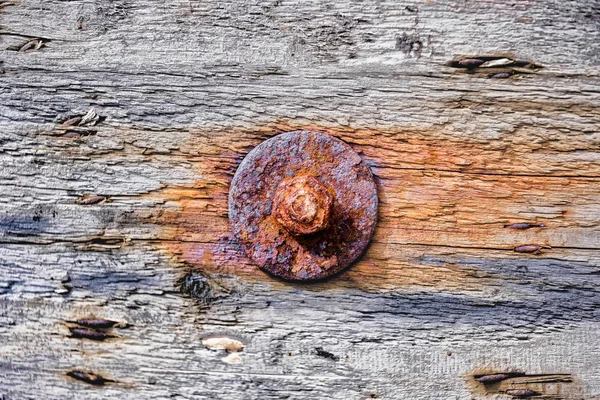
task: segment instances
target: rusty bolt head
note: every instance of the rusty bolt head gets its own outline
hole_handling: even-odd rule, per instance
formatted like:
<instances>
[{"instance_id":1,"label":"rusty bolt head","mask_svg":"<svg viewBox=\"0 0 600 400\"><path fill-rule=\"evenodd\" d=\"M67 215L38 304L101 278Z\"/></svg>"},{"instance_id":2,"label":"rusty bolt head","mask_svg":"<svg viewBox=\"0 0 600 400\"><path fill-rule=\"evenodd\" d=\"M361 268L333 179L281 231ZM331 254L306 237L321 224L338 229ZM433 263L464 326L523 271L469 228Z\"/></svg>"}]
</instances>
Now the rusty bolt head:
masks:
<instances>
[{"instance_id":1,"label":"rusty bolt head","mask_svg":"<svg viewBox=\"0 0 600 400\"><path fill-rule=\"evenodd\" d=\"M344 269L357 259L367 247L376 225L378 202L376 188L371 172L359 155L347 144L327 134L308 131L295 131L282 134L265 141L250 152L241 163L232 181L229 196L229 218L235 236L248 256L262 269L273 275L290 280L313 280L326 278Z\"/></svg>"},{"instance_id":2,"label":"rusty bolt head","mask_svg":"<svg viewBox=\"0 0 600 400\"><path fill-rule=\"evenodd\" d=\"M272 213L276 220L292 234L296 236L315 233L324 229L327 227L333 202L333 197L329 192L325 186L312 176L300 176L282 181L278 186L273 202Z\"/></svg>"}]
</instances>

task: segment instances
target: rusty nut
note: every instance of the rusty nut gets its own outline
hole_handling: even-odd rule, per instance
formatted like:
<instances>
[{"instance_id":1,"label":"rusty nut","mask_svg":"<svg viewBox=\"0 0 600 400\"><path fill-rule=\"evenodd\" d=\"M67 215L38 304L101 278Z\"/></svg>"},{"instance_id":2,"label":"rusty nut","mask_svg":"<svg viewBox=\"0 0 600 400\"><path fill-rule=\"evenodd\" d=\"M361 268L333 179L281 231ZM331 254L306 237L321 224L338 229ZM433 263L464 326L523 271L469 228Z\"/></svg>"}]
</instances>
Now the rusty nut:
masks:
<instances>
[{"instance_id":1,"label":"rusty nut","mask_svg":"<svg viewBox=\"0 0 600 400\"><path fill-rule=\"evenodd\" d=\"M318 232L326 228L328 224L332 206L333 198L325 186L312 176L298 176L281 182L278 186L273 202L273 214L278 222L294 236L311 234Z\"/></svg>"}]
</instances>

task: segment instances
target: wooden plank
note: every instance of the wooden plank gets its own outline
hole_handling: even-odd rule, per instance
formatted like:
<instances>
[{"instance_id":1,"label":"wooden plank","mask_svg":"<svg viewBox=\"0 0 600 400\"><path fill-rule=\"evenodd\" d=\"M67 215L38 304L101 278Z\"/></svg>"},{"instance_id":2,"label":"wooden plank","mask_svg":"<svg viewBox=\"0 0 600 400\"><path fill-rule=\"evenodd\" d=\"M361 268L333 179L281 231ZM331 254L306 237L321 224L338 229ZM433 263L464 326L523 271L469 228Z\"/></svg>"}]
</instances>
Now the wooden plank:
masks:
<instances>
[{"instance_id":1,"label":"wooden plank","mask_svg":"<svg viewBox=\"0 0 600 400\"><path fill-rule=\"evenodd\" d=\"M316 398L465 399L514 398L522 389L540 393L532 399L600 399L599 351L600 191L599 7L589 2L416 1L408 5L390 1L342 2L253 1L247 2L118 0L82 1L0 1L0 385L0 399L107 398ZM290 284L270 278L251 265L230 235L227 217L227 188L239 162L252 147L277 133L297 129L323 130L343 139L361 154L377 177L381 216L372 245L358 263L332 280L315 284ZM504 56L533 63L537 68L456 69L456 59ZM117 324L85 339L71 337L81 318L105 318ZM243 341L244 351L234 353L208 348L201 341L214 335ZM68 127L60 123L94 108L101 117L96 126ZM74 371L91 371L109 380L98 387L66 375ZM516 253L513 247L533 243L543 246L541 254ZM494 373L509 374L503 381L485 384L476 380ZM505 226L523 222L545 225L520 231ZM489 77L504 71L513 74L504 80Z\"/></svg>"}]
</instances>

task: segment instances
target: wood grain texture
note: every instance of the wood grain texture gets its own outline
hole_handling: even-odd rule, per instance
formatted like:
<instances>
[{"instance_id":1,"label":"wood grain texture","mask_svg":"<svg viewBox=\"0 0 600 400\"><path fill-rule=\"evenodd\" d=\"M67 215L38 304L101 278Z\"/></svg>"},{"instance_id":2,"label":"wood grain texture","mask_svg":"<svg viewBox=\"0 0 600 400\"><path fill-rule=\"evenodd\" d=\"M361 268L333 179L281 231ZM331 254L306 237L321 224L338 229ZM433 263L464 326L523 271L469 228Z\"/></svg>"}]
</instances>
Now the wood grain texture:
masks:
<instances>
[{"instance_id":1,"label":"wood grain texture","mask_svg":"<svg viewBox=\"0 0 600 400\"><path fill-rule=\"evenodd\" d=\"M306 399L474 399L511 398L515 390L534 390L543 399L600 399L600 119L600 4L595 1L339 1L335 2L283 0L255 1L138 0L0 1L0 399L165 399ZM375 175L380 199L379 224L370 248L358 263L332 280L315 284L291 284L270 278L250 264L231 236L227 216L227 192L237 165L249 150L274 134L295 129L323 130L349 143L365 159ZM492 56L525 60L541 67L531 70L454 68L451 60ZM98 329L104 339L70 337L81 318L106 318L116 326ZM206 348L202 339L221 336L243 342L242 352ZM95 126L67 127L61 123L92 108L102 117ZM511 375L500 382L483 385L476 377L502 373ZM541 246L541 254L518 253L512 249L529 243ZM504 226L523 222L545 225L520 231ZM107 380L102 385L90 384L89 371ZM511 72L507 79L490 79L491 74Z\"/></svg>"}]
</instances>

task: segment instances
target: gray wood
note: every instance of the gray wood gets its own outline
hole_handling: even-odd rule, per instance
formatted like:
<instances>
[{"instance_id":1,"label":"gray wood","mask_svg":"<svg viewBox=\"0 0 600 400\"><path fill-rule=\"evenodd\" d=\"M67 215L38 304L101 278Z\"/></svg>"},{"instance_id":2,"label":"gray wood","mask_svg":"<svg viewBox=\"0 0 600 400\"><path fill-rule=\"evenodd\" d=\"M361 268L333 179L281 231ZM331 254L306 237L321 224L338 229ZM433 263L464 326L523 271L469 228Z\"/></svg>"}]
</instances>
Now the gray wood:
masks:
<instances>
[{"instance_id":1,"label":"gray wood","mask_svg":"<svg viewBox=\"0 0 600 400\"><path fill-rule=\"evenodd\" d=\"M600 155L600 3L592 1L504 2L288 1L92 0L0 1L0 399L309 398L470 399L508 398L506 390L529 386L548 399L600 399ZM352 144L372 167L380 189L380 222L373 243L359 264L329 282L293 285L272 279L250 265L228 233L226 195L235 167L250 148L278 132L300 128L326 130ZM456 58L488 55L526 60L544 67L502 79L487 78L506 69L470 73L447 64ZM105 318L119 322L104 342L67 337L77 318ZM215 335L242 340L241 363L223 361L228 352L205 347L201 340ZM104 118L97 125L68 129L59 124L70 116L86 114L92 107ZM482 374L517 371L542 377L522 377L485 387L473 378ZM98 387L67 377L71 370L92 371L114 381ZM547 228L513 231L502 227L521 220L543 222ZM541 255L518 254L511 248L529 242L545 246ZM39 50L15 51L37 38L46 43ZM97 204L81 204L85 194L107 197Z\"/></svg>"}]
</instances>

